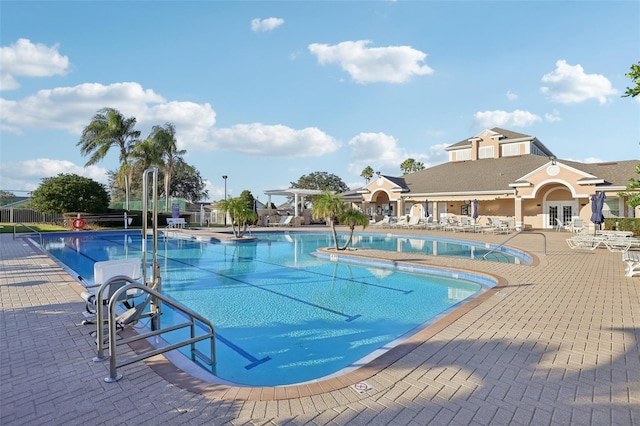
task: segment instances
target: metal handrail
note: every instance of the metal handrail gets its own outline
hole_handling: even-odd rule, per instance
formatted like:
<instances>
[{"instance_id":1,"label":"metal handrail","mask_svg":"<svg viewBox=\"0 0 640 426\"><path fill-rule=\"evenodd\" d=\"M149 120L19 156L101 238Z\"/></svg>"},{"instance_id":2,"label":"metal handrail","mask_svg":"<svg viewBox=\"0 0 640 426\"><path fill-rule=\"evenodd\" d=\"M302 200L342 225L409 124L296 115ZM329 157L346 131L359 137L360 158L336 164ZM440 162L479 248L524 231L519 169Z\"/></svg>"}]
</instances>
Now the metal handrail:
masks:
<instances>
[{"instance_id":1,"label":"metal handrail","mask_svg":"<svg viewBox=\"0 0 640 426\"><path fill-rule=\"evenodd\" d=\"M103 294L111 283L119 281L129 282L115 291L110 298L108 306L108 336L109 354L107 358L104 353L104 329L102 321L97 321L96 334L98 353L93 361L103 361L109 358L110 362L109 376L104 379L108 384L119 380L123 377L117 373L117 368L125 366L187 345L191 345L191 357L194 362L196 357L207 358L196 349L195 343L207 339L211 340L211 358L205 360L215 366L215 332L213 324L205 318L186 307L154 290L146 285L126 276L117 276L111 278L101 285L96 295L96 318L103 318ZM163 328L159 328L124 339L117 340L116 302L121 295L130 290L138 290L162 301L185 315L190 319L186 322ZM179 342L142 353L122 360L118 364L117 351L118 346L181 329L190 326L190 338ZM204 325L209 331L196 337L196 321Z\"/></svg>"},{"instance_id":2,"label":"metal handrail","mask_svg":"<svg viewBox=\"0 0 640 426\"><path fill-rule=\"evenodd\" d=\"M42 245L43 239L42 234L38 231L23 223L14 223L13 232L13 239L14 241L17 237L16 236L17 234L16 229L18 225L22 225L23 227L27 228L33 232L39 235L40 245Z\"/></svg>"},{"instance_id":3,"label":"metal handrail","mask_svg":"<svg viewBox=\"0 0 640 426\"><path fill-rule=\"evenodd\" d=\"M525 234L538 234L543 236L544 244L544 254L546 257L547 253L546 235L540 232L526 231L518 231L517 233L511 236L497 246L492 249L483 256L485 260L488 255L494 252L504 245L509 241L520 235Z\"/></svg>"}]
</instances>

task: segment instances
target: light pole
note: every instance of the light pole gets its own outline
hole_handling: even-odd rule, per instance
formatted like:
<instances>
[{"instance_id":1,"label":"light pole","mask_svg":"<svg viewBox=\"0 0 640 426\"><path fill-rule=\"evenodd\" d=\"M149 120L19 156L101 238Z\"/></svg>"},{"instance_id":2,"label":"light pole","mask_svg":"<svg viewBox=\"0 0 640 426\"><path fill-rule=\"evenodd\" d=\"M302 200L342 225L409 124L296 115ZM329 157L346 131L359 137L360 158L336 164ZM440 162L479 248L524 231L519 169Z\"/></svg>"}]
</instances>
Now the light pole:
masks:
<instances>
[{"instance_id":1,"label":"light pole","mask_svg":"<svg viewBox=\"0 0 640 426\"><path fill-rule=\"evenodd\" d=\"M222 177L224 181L224 197L225 203L226 205L227 197L227 175L223 175ZM224 226L228 225L227 224L227 214L225 211L224 220Z\"/></svg>"}]
</instances>

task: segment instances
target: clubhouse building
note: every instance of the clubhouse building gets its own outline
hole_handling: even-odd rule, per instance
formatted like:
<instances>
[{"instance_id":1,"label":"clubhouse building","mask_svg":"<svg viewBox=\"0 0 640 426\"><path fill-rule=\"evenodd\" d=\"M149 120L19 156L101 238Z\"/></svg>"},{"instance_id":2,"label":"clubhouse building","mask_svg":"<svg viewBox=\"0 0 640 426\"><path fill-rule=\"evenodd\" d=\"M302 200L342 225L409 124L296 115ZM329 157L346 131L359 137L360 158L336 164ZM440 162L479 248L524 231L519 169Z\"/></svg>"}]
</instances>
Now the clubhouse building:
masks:
<instances>
[{"instance_id":1,"label":"clubhouse building","mask_svg":"<svg viewBox=\"0 0 640 426\"><path fill-rule=\"evenodd\" d=\"M473 201L477 200L479 220L487 217L513 220L514 226L520 229L547 229L557 227L558 220L567 224L580 217L586 225L591 225L591 196L604 191L606 195L603 212L605 217L636 217L640 213L627 206L628 197L618 194L625 191L630 179L639 177L636 169L640 160L627 160L591 164L559 159L535 137L498 128L493 128L448 146L448 162L424 170L398 177L386 176L379 173L364 187L343 194L345 199L377 220L385 216L434 216L435 221L444 216L472 216Z\"/></svg>"}]
</instances>

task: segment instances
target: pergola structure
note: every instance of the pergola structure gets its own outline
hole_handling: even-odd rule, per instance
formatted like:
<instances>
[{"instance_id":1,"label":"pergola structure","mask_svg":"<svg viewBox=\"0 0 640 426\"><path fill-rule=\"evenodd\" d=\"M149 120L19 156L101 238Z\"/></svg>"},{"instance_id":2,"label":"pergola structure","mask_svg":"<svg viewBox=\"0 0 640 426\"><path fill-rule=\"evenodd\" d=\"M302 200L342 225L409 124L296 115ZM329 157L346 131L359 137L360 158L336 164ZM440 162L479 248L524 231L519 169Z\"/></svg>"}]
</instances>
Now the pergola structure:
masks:
<instances>
[{"instance_id":1,"label":"pergola structure","mask_svg":"<svg viewBox=\"0 0 640 426\"><path fill-rule=\"evenodd\" d=\"M263 192L268 196L268 206L271 206L271 195L280 196L294 196L294 217L299 217L299 210L298 205L301 196L303 202L305 196L321 195L324 191L320 190L307 189L293 188L288 189L276 190L267 190Z\"/></svg>"}]
</instances>

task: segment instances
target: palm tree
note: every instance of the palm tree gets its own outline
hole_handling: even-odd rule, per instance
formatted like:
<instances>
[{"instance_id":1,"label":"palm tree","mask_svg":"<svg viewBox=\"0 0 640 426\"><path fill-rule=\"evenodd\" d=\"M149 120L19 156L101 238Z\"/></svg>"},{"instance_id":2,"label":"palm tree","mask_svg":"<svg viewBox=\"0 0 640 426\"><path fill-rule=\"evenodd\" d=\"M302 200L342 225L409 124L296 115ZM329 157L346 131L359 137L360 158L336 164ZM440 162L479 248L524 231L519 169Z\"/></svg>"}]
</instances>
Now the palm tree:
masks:
<instances>
[{"instance_id":1,"label":"palm tree","mask_svg":"<svg viewBox=\"0 0 640 426\"><path fill-rule=\"evenodd\" d=\"M132 148L140 135L140 131L135 130L136 119L134 117L126 118L118 111L112 108L103 108L96 113L89 124L84 129L80 140L76 145L80 147L80 151L83 156L91 155L84 167L93 165L105 158L110 148L114 146L118 147L120 151L119 156L121 167L126 172L129 167L129 157ZM118 173L119 176L125 176L125 208L129 209L129 182L126 178L126 174L122 173Z\"/></svg>"},{"instance_id":2,"label":"palm tree","mask_svg":"<svg viewBox=\"0 0 640 426\"><path fill-rule=\"evenodd\" d=\"M164 170L164 184L165 208L167 211L169 207L170 187L171 178L175 170L177 162L186 152L186 150L178 150L175 135L175 126L171 123L166 123L165 126L154 126L149 137L157 143L162 159L162 166Z\"/></svg>"},{"instance_id":3,"label":"palm tree","mask_svg":"<svg viewBox=\"0 0 640 426\"><path fill-rule=\"evenodd\" d=\"M362 172L360 176L364 178L366 183L369 183L372 177L373 177L374 171L372 167L371 166L367 166Z\"/></svg>"},{"instance_id":4,"label":"palm tree","mask_svg":"<svg viewBox=\"0 0 640 426\"><path fill-rule=\"evenodd\" d=\"M352 207L348 207L338 195L333 193L329 190L328 190L314 199L313 206L312 215L314 219L324 219L330 223L333 235L334 242L336 250L346 250L351 243L354 230L357 225L363 226L363 230L367 225L369 220L368 216L363 213L359 210ZM335 224L337 221L348 226L350 230L350 234L346 243L341 247L339 246Z\"/></svg>"},{"instance_id":5,"label":"palm tree","mask_svg":"<svg viewBox=\"0 0 640 426\"><path fill-rule=\"evenodd\" d=\"M246 202L242 198L236 197L221 201L219 204L221 210L226 214L228 213L231 218L232 230L235 236L239 238L243 237L243 236L246 231L248 224L253 223L257 220L257 215L252 209L247 206Z\"/></svg>"},{"instance_id":6,"label":"palm tree","mask_svg":"<svg viewBox=\"0 0 640 426\"><path fill-rule=\"evenodd\" d=\"M359 210L352 207L347 207L340 216L340 223L348 226L350 230L349 236L346 242L342 248L339 248L339 250L346 250L351 243L355 227L359 225L363 227L363 231L369 223L369 217Z\"/></svg>"},{"instance_id":7,"label":"palm tree","mask_svg":"<svg viewBox=\"0 0 640 426\"><path fill-rule=\"evenodd\" d=\"M335 224L339 220L339 216L345 211L346 206L342 199L331 191L327 189L324 193L316 197L313 202L312 217L317 220L325 219L331 226L336 251L339 250L337 234Z\"/></svg>"},{"instance_id":8,"label":"palm tree","mask_svg":"<svg viewBox=\"0 0 640 426\"><path fill-rule=\"evenodd\" d=\"M412 172L415 164L415 160L412 158L408 158L401 163L400 167L404 175Z\"/></svg>"}]
</instances>

